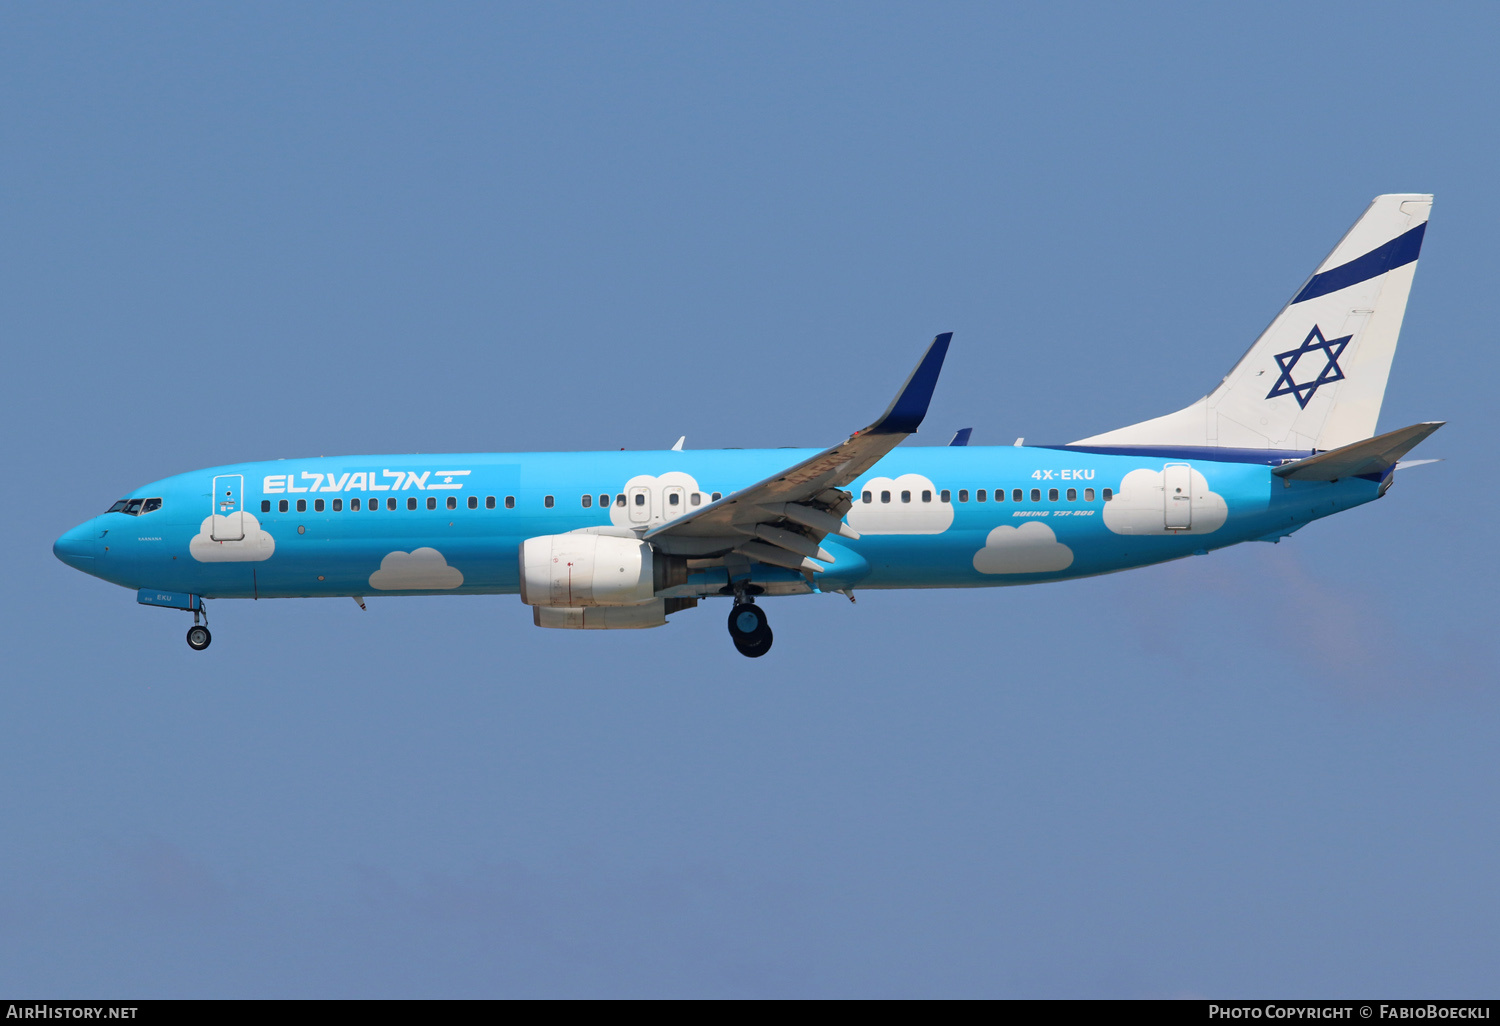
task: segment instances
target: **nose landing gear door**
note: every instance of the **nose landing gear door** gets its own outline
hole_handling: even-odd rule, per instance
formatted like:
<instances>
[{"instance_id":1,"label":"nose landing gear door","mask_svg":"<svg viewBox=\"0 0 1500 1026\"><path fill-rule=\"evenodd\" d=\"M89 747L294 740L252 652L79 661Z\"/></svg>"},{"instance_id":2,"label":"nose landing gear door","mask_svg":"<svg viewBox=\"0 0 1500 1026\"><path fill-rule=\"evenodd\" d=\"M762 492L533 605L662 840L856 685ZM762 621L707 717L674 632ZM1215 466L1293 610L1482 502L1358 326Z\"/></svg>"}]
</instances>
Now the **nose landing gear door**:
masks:
<instances>
[{"instance_id":1,"label":"nose landing gear door","mask_svg":"<svg viewBox=\"0 0 1500 1026\"><path fill-rule=\"evenodd\" d=\"M242 501L243 475L225 475L215 477L213 483L213 515L211 537L217 541L240 541L245 537Z\"/></svg>"}]
</instances>

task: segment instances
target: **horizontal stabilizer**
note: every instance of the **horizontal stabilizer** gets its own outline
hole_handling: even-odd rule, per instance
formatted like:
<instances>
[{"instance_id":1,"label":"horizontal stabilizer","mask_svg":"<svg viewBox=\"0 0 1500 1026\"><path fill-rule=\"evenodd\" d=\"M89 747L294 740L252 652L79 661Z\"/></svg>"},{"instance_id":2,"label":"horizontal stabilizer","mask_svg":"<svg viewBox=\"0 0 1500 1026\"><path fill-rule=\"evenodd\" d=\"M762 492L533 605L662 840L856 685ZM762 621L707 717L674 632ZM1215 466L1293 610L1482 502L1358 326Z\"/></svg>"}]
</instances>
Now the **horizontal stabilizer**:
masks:
<instances>
[{"instance_id":1,"label":"horizontal stabilizer","mask_svg":"<svg viewBox=\"0 0 1500 1026\"><path fill-rule=\"evenodd\" d=\"M1385 473L1395 467L1404 455L1446 422L1426 422L1396 430L1275 468L1272 474L1294 480L1331 481L1354 476Z\"/></svg>"}]
</instances>

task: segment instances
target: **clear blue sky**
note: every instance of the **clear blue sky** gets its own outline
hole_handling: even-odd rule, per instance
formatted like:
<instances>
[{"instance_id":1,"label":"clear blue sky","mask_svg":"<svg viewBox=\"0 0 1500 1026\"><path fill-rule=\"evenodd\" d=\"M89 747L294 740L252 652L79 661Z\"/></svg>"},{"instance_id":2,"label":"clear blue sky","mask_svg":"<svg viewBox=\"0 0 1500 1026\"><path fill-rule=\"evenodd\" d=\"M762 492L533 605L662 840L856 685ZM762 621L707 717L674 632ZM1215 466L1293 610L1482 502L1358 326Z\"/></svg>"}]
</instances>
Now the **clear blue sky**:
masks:
<instances>
[{"instance_id":1,"label":"clear blue sky","mask_svg":"<svg viewBox=\"0 0 1500 1026\"><path fill-rule=\"evenodd\" d=\"M1495 996L1500 956L1496 413L1498 7L1492 4L877 5L852 4L6 5L0 9L0 318L8 567L0 600L0 991L6 994L324 996L645 995ZM1377 192L1433 191L1437 198L1380 426L1450 420L1420 453L1449 461L1402 474L1386 499L1268 544L1106 578L1032 588L777 600L775 653L755 662L734 654L714 604L646 633L539 632L516 597L217 603L211 651L188 651L185 615L151 608L52 559L52 539L144 481L219 462L327 453L617 448L826 445L877 414L935 332L957 332L921 445L973 425L975 443L1061 442L1178 408L1209 390Z\"/></svg>"}]
</instances>

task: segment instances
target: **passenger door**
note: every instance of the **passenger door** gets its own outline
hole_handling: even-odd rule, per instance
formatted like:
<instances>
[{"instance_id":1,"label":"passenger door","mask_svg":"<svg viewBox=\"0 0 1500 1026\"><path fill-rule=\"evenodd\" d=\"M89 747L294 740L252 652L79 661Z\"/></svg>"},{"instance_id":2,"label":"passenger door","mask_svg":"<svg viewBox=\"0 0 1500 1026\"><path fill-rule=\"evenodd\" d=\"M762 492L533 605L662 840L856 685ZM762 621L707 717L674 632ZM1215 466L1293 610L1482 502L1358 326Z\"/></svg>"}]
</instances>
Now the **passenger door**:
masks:
<instances>
[{"instance_id":1,"label":"passenger door","mask_svg":"<svg viewBox=\"0 0 1500 1026\"><path fill-rule=\"evenodd\" d=\"M1167 530L1190 530L1192 521L1192 498L1191 494L1192 476L1190 464L1169 464L1164 467L1164 506L1165 526Z\"/></svg>"},{"instance_id":2,"label":"passenger door","mask_svg":"<svg viewBox=\"0 0 1500 1026\"><path fill-rule=\"evenodd\" d=\"M212 521L211 536L214 541L240 541L245 537L242 502L243 475L224 475L213 478L213 511L215 515Z\"/></svg>"}]
</instances>

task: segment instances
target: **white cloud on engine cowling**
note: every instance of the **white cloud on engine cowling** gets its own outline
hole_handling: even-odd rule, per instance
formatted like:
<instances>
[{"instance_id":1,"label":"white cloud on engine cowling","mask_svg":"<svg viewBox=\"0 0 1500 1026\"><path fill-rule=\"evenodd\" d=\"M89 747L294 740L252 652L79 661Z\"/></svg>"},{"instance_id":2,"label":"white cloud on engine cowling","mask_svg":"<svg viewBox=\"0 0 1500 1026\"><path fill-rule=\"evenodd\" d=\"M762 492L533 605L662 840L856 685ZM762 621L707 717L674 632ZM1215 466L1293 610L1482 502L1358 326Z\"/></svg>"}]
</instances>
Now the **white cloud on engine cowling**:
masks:
<instances>
[{"instance_id":1,"label":"white cloud on engine cowling","mask_svg":"<svg viewBox=\"0 0 1500 1026\"><path fill-rule=\"evenodd\" d=\"M612 525L622 527L640 527L644 525L662 523L710 503L710 494L704 491L693 476L684 472L670 471L660 475L638 475L628 480L620 492L627 496L627 506L611 505L609 514ZM630 516L633 500L631 491L636 488L645 488L648 494L646 519L632 520ZM683 490L680 506L671 507L666 504L666 488L679 487ZM702 495L699 506L692 506L692 496L695 492Z\"/></svg>"},{"instance_id":2,"label":"white cloud on engine cowling","mask_svg":"<svg viewBox=\"0 0 1500 1026\"><path fill-rule=\"evenodd\" d=\"M862 534L879 535L904 535L939 534L949 529L954 521L953 504L940 501L939 493L930 479L919 474L904 474L894 478L874 477L860 485L860 492L871 492L871 503L864 502L862 494L856 493L855 501L846 518L848 525ZM911 502L901 502L902 491L911 494ZM931 493L931 502L921 502L923 491ZM890 492L890 503L881 502L882 492Z\"/></svg>"},{"instance_id":3,"label":"white cloud on engine cowling","mask_svg":"<svg viewBox=\"0 0 1500 1026\"><path fill-rule=\"evenodd\" d=\"M1223 497L1211 491L1204 475L1197 470L1190 468L1191 522L1189 529L1168 530L1165 525L1165 476L1163 471L1137 469L1126 474L1112 500L1103 505L1103 521L1106 527L1115 534L1141 535L1206 534L1220 529L1227 519L1227 505Z\"/></svg>"},{"instance_id":4,"label":"white cloud on engine cowling","mask_svg":"<svg viewBox=\"0 0 1500 1026\"><path fill-rule=\"evenodd\" d=\"M229 562L262 561L269 559L276 549L273 537L261 527L257 518L248 511L224 515L212 514L201 523L199 533L189 541L189 554L198 562ZM243 534L243 539L231 541L214 540L215 531L220 534ZM239 530L234 529L230 522L236 517L242 518Z\"/></svg>"},{"instance_id":5,"label":"white cloud on engine cowling","mask_svg":"<svg viewBox=\"0 0 1500 1026\"><path fill-rule=\"evenodd\" d=\"M985 546L974 555L973 564L976 570L985 574L1013 574L1055 572L1067 569L1073 563L1074 554L1068 546L1058 541L1052 527L1033 519L1015 527L1004 525L994 528L987 536Z\"/></svg>"},{"instance_id":6,"label":"white cloud on engine cowling","mask_svg":"<svg viewBox=\"0 0 1500 1026\"><path fill-rule=\"evenodd\" d=\"M380 568L370 576L369 583L372 588L385 591L400 590L451 590L463 585L463 575L458 569L449 565L439 551L430 547L419 547L410 552L396 551L387 554L382 560Z\"/></svg>"}]
</instances>

